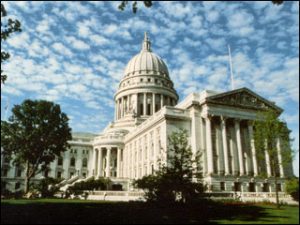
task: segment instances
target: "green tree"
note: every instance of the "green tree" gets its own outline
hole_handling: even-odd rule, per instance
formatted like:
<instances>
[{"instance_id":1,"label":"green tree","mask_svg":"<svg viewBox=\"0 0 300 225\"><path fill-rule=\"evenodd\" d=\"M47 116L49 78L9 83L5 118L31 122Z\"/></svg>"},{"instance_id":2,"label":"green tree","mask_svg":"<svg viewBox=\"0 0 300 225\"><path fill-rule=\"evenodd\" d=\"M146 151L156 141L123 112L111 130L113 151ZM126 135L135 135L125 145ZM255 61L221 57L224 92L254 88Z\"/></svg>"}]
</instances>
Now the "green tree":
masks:
<instances>
[{"instance_id":1,"label":"green tree","mask_svg":"<svg viewBox=\"0 0 300 225\"><path fill-rule=\"evenodd\" d=\"M128 1L121 1L120 5L118 6L119 10L124 11L124 10L128 4L130 2ZM137 1L132 1L132 7L133 13L136 13L138 8L137 7ZM149 8L153 5L152 1L143 1L143 2L145 6L145 7ZM280 5L283 4L284 1L272 1L272 3L276 5Z\"/></svg>"},{"instance_id":2,"label":"green tree","mask_svg":"<svg viewBox=\"0 0 300 225\"><path fill-rule=\"evenodd\" d=\"M51 197L53 197L55 193L56 193L59 191L59 187L55 185L62 181L62 179L57 179L50 177L45 177L44 179L40 180L38 184L33 185L33 188L38 191L41 195L42 198Z\"/></svg>"},{"instance_id":3,"label":"green tree","mask_svg":"<svg viewBox=\"0 0 300 225\"><path fill-rule=\"evenodd\" d=\"M71 140L71 130L68 125L68 118L66 114L61 111L60 106L49 101L39 100L34 101L30 100L26 100L20 105L15 105L12 110L12 115L8 121L1 121L1 146L3 149L3 154L12 157L15 164L25 165L25 171L24 192L27 193L29 189L30 179L39 173L48 169L48 166L53 160L69 147L68 140Z\"/></svg>"},{"instance_id":4,"label":"green tree","mask_svg":"<svg viewBox=\"0 0 300 225\"><path fill-rule=\"evenodd\" d=\"M95 180L94 178L93 178L87 181L83 181L76 183L73 185L68 187L68 190L69 194L80 195L84 193L84 191L99 190L109 190L110 187L112 183L110 179L109 178L105 178L101 177Z\"/></svg>"},{"instance_id":5,"label":"green tree","mask_svg":"<svg viewBox=\"0 0 300 225\"><path fill-rule=\"evenodd\" d=\"M122 1L119 6L118 5L119 10L123 11L126 7L128 5L129 1ZM138 8L137 7L137 1L133 1L132 3L132 7L133 13L136 13ZM152 6L152 1L143 1L143 2L145 6L146 7L148 8Z\"/></svg>"},{"instance_id":6,"label":"green tree","mask_svg":"<svg viewBox=\"0 0 300 225\"><path fill-rule=\"evenodd\" d=\"M181 202L190 202L200 196L203 191L203 187L201 183L195 181L201 177L199 162L200 154L193 155L191 148L188 143L188 135L186 130L181 129L177 132L173 132L168 138L168 154L166 163L160 162L160 169L153 175L149 175L135 181L133 185L146 191L146 198L150 201L155 201L172 203L178 200Z\"/></svg>"},{"instance_id":7,"label":"green tree","mask_svg":"<svg viewBox=\"0 0 300 225\"><path fill-rule=\"evenodd\" d=\"M292 196L294 200L298 201L299 203L299 178L295 177L290 179L286 182L286 192Z\"/></svg>"},{"instance_id":8,"label":"green tree","mask_svg":"<svg viewBox=\"0 0 300 225\"><path fill-rule=\"evenodd\" d=\"M21 31L21 23L17 20L8 19L6 24L3 23L4 19L7 15L7 13L3 4L1 2L1 45L2 45L2 41L5 41L12 33ZM3 63L4 61L9 59L10 55L8 52L2 51L2 46L1 48L1 68L2 68ZM1 69L1 81L3 84L7 78L7 75L3 74L3 70Z\"/></svg>"},{"instance_id":9,"label":"green tree","mask_svg":"<svg viewBox=\"0 0 300 225\"><path fill-rule=\"evenodd\" d=\"M271 170L271 174L274 178L275 184L276 199L276 203L278 208L280 207L279 201L278 190L278 179L280 176L280 166L284 167L289 165L292 161L293 152L291 147L290 130L289 131L286 124L278 118L279 114L271 110L269 110L258 114L257 118L254 122L254 136L256 152L258 160L262 162L266 161L266 155L268 155L269 161L269 165ZM279 159L279 152L278 148L280 145L280 153L281 159Z\"/></svg>"}]
</instances>

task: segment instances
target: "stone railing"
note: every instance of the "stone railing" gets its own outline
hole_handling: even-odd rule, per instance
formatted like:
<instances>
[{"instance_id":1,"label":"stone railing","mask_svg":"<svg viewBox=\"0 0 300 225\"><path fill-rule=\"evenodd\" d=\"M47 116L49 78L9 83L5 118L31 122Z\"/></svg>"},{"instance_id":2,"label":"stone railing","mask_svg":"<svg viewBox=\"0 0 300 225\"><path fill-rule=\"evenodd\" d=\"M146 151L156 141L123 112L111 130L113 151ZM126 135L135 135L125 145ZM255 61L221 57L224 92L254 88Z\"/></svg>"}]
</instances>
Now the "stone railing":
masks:
<instances>
[{"instance_id":1,"label":"stone railing","mask_svg":"<svg viewBox=\"0 0 300 225\"><path fill-rule=\"evenodd\" d=\"M86 199L93 200L97 200L116 201L145 201L144 194L144 192L128 191L86 191L88 194L88 198Z\"/></svg>"},{"instance_id":2,"label":"stone railing","mask_svg":"<svg viewBox=\"0 0 300 225\"><path fill-rule=\"evenodd\" d=\"M103 142L122 142L124 138L124 136L120 135L109 134L105 135L101 135L96 137L95 136L94 143Z\"/></svg>"},{"instance_id":3,"label":"stone railing","mask_svg":"<svg viewBox=\"0 0 300 225\"><path fill-rule=\"evenodd\" d=\"M246 202L249 201L258 202L265 201L272 202L276 202L276 193L274 192L214 192L210 193L205 193L205 196L209 198L218 199L234 199ZM286 203L290 204L294 204L294 203L290 195L285 193L286 192L279 192L279 200Z\"/></svg>"}]
</instances>

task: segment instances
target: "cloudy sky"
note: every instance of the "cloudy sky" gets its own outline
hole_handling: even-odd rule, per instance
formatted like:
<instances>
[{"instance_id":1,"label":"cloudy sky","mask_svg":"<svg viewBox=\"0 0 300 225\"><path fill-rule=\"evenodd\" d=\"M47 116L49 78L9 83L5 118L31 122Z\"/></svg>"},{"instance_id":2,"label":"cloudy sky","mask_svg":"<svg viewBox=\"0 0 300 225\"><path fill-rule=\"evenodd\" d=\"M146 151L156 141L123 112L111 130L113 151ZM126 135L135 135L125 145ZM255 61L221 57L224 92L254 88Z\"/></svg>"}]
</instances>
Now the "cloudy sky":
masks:
<instances>
[{"instance_id":1,"label":"cloudy sky","mask_svg":"<svg viewBox=\"0 0 300 225\"><path fill-rule=\"evenodd\" d=\"M287 123L295 140L293 144L295 149L299 150L299 2L285 2L280 7L269 2L154 2L152 8L145 8L142 3L138 4L138 14L132 14L131 4L123 12L118 10L119 2L4 2L9 17L19 19L22 24L22 33L13 34L0 48L10 52L12 58L2 67L8 75L7 83L1 86L1 119L7 119L14 104L19 104L25 99L47 99L60 104L63 111L68 114L73 131L77 131L99 133L113 118L114 103L113 97L127 62L140 51L144 32L148 31L152 46L152 50L165 60L168 66L170 74L181 100L191 92L199 92L205 89L220 91L230 91L230 82L227 44L231 47L235 84L235 88L246 87L274 102L284 110L282 117ZM295 172L298 176L299 155L294 162Z\"/></svg>"}]
</instances>

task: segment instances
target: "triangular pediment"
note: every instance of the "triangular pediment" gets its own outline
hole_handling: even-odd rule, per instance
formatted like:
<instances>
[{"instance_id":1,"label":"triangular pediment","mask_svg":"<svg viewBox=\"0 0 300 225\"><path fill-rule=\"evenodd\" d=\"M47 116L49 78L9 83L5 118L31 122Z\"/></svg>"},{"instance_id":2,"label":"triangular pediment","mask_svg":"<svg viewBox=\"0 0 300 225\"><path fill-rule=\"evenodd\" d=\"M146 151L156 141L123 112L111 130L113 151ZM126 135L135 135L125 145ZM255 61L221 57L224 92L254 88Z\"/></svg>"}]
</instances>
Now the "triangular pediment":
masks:
<instances>
[{"instance_id":1,"label":"triangular pediment","mask_svg":"<svg viewBox=\"0 0 300 225\"><path fill-rule=\"evenodd\" d=\"M237 89L232 91L226 92L208 97L206 98L206 102L208 103L212 103L226 105L239 107L256 109L259 110L264 110L271 109L276 111L280 114L283 110L282 109L275 105L275 103L271 102L264 98L258 95L247 88L240 88L242 89Z\"/></svg>"}]
</instances>

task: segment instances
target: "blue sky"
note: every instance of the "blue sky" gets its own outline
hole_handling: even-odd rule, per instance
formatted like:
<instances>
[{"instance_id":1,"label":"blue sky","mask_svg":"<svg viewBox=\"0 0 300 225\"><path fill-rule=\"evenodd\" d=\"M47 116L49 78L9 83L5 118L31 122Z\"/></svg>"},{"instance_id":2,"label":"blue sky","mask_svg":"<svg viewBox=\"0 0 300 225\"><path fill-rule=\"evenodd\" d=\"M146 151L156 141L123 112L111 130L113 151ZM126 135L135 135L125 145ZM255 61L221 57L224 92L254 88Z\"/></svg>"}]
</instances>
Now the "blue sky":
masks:
<instances>
[{"instance_id":1,"label":"blue sky","mask_svg":"<svg viewBox=\"0 0 300 225\"><path fill-rule=\"evenodd\" d=\"M2 48L10 52L12 58L2 67L8 75L7 83L1 86L1 119L6 119L10 114L10 110L14 104L19 104L25 99L47 99L60 104L63 111L68 114L73 131L78 131L98 133L113 119L114 102L113 97L128 61L139 52L145 30L149 33L153 51L165 60L168 66L170 74L181 100L191 92L199 92L205 89L223 92L230 90L230 81L227 44L230 44L231 48L235 81L235 88L247 87L269 100L273 101L284 110L282 117L287 123L295 140L293 144L295 150L299 148L299 2L285 2L282 6L273 5L271 1L261 2L154 2L152 8L145 8L142 3L138 4L138 14L132 14L131 4L123 12L118 10L119 2L19 2L3 2L10 18L16 18L21 21L23 31L10 37ZM297 155L294 164L295 173L299 176L299 156ZM5 111L4 106L8 106L9 110Z\"/></svg>"}]
</instances>

